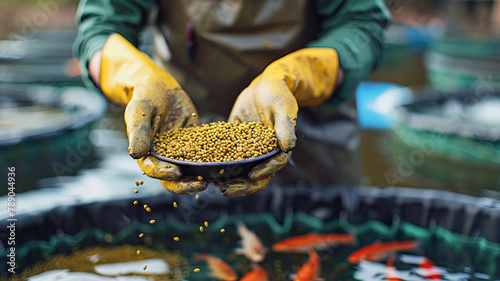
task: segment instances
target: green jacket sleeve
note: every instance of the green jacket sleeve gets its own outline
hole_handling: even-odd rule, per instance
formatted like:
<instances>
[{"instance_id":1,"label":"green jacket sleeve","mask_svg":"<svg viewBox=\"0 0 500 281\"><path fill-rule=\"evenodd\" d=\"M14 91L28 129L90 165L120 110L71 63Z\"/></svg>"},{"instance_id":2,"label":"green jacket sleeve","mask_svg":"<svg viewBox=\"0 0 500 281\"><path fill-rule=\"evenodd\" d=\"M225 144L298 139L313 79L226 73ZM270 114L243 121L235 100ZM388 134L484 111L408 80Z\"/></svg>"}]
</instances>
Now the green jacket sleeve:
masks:
<instances>
[{"instance_id":1,"label":"green jacket sleeve","mask_svg":"<svg viewBox=\"0 0 500 281\"><path fill-rule=\"evenodd\" d=\"M315 40L309 43L307 47L326 47L335 49L338 53L341 67L344 73L344 80L341 88L337 90L327 104L337 104L348 100L354 92L359 82L367 77L380 61L383 49L383 40L384 28L388 24L390 17L388 10L382 0L346 0L340 1L322 0L318 0L317 13L320 18L321 23L319 37Z\"/></svg>"},{"instance_id":2,"label":"green jacket sleeve","mask_svg":"<svg viewBox=\"0 0 500 281\"><path fill-rule=\"evenodd\" d=\"M78 34L73 49L74 55L80 61L81 76L84 83L90 88L97 89L90 78L88 70L88 64L95 52L102 49L109 35L113 33L119 33L133 44L137 46L138 36L139 33L146 23L149 14L151 10L156 4L156 0L81 0L76 15L76 22L78 26Z\"/></svg>"}]
</instances>

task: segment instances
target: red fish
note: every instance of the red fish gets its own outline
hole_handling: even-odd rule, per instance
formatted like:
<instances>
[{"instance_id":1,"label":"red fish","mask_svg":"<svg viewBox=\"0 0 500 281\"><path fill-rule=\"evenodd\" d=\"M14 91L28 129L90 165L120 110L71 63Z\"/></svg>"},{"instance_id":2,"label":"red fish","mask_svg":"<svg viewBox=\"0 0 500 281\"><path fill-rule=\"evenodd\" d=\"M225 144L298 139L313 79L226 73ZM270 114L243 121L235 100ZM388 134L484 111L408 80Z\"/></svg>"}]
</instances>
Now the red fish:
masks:
<instances>
[{"instance_id":1,"label":"red fish","mask_svg":"<svg viewBox=\"0 0 500 281\"><path fill-rule=\"evenodd\" d=\"M228 281L237 281L237 273L226 263L222 260L214 256L207 254L201 254L196 257L208 263L211 273L205 275L215 278L219 280Z\"/></svg>"},{"instance_id":2,"label":"red fish","mask_svg":"<svg viewBox=\"0 0 500 281\"><path fill-rule=\"evenodd\" d=\"M338 244L352 244L354 240L354 234L318 234L312 233L306 235L298 236L286 239L277 243L272 246L272 250L276 252L308 252L315 249L322 249Z\"/></svg>"},{"instance_id":3,"label":"red fish","mask_svg":"<svg viewBox=\"0 0 500 281\"><path fill-rule=\"evenodd\" d=\"M427 258L424 257L419 265L421 269L420 274L424 277L430 280L441 280L444 278L443 277L440 270L436 267L434 263Z\"/></svg>"},{"instance_id":4,"label":"red fish","mask_svg":"<svg viewBox=\"0 0 500 281\"><path fill-rule=\"evenodd\" d=\"M443 275L447 272L442 269L437 267L431 260L425 257L408 255L401 255L400 257L403 262L414 265L416 266L413 270L416 274L425 278L428 280L443 280Z\"/></svg>"},{"instance_id":5,"label":"red fish","mask_svg":"<svg viewBox=\"0 0 500 281\"><path fill-rule=\"evenodd\" d=\"M319 257L315 251L309 251L309 255L310 257L308 261L300 268L296 274L292 274L291 273L290 278L295 281L316 281L323 280L323 279L319 277L321 270L321 263Z\"/></svg>"},{"instance_id":6,"label":"red fish","mask_svg":"<svg viewBox=\"0 0 500 281\"><path fill-rule=\"evenodd\" d=\"M347 258L350 263L358 263L362 260L375 261L379 261L384 258L388 255L400 251L407 251L412 250L419 245L419 242L415 240L409 241L395 241L382 243L376 242L370 245L364 247L358 250L353 253Z\"/></svg>"},{"instance_id":7,"label":"red fish","mask_svg":"<svg viewBox=\"0 0 500 281\"><path fill-rule=\"evenodd\" d=\"M254 270L244 275L240 281L269 281L267 274L267 273L263 268L256 264L253 264L253 266Z\"/></svg>"}]
</instances>

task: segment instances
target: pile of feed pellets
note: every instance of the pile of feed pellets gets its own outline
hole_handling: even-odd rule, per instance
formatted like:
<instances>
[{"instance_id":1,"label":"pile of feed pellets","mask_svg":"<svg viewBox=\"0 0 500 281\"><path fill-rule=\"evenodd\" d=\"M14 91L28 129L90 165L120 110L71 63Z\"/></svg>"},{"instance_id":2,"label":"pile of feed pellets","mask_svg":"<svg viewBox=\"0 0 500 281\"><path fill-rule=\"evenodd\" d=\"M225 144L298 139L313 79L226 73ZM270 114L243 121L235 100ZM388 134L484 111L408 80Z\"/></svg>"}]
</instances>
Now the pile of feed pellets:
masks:
<instances>
[{"instance_id":1,"label":"pile of feed pellets","mask_svg":"<svg viewBox=\"0 0 500 281\"><path fill-rule=\"evenodd\" d=\"M257 157L268 153L277 148L277 141L274 130L261 123L255 122L242 123L238 122L228 123L220 121L193 127L181 128L171 131L162 133L155 136L154 140L156 144L153 149L154 152L167 158L187 161L200 162L220 162L237 161Z\"/></svg>"}]
</instances>

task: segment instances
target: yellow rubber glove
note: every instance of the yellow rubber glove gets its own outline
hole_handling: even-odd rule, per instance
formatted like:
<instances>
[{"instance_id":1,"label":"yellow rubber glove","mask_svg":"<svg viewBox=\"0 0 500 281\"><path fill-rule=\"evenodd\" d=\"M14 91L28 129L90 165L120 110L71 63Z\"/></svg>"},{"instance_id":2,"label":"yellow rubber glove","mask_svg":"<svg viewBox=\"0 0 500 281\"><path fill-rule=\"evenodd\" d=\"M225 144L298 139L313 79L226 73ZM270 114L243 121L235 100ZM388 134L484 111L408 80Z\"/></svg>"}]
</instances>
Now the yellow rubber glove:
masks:
<instances>
[{"instance_id":1,"label":"yellow rubber glove","mask_svg":"<svg viewBox=\"0 0 500 281\"><path fill-rule=\"evenodd\" d=\"M124 119L126 123L129 142L128 152L138 163L141 168L148 176L159 179L167 190L180 194L189 194L199 192L205 189L209 185L206 180L199 181L195 176L188 176L182 177L182 170L174 164L161 161L149 154L153 137L156 133L201 123L192 114L197 112L191 100L173 77L154 63L148 56L138 50L124 38L116 33L108 38L102 51L101 72L101 89L108 99L115 103L126 106Z\"/></svg>"},{"instance_id":2,"label":"yellow rubber glove","mask_svg":"<svg viewBox=\"0 0 500 281\"><path fill-rule=\"evenodd\" d=\"M319 105L331 97L336 86L336 82L339 72L339 64L337 51L327 48L309 48L296 51L271 63L238 97L233 107L228 121L233 122L237 121L244 122L254 121L263 123L270 128L274 128L281 152L251 169L247 177L233 179L225 182L215 182L222 194L229 197L249 195L266 188L276 172L283 168L287 163L296 144L296 120L299 107Z\"/></svg>"}]
</instances>

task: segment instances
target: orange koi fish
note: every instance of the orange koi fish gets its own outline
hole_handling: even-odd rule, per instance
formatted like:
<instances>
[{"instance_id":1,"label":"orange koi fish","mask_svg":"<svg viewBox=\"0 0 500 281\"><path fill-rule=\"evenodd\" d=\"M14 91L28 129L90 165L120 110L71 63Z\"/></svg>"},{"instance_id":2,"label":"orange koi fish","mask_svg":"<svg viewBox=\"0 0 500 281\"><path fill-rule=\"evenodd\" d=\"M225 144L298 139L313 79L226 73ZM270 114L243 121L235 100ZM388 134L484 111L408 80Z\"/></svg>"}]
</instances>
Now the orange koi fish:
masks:
<instances>
[{"instance_id":1,"label":"orange koi fish","mask_svg":"<svg viewBox=\"0 0 500 281\"><path fill-rule=\"evenodd\" d=\"M244 275L240 281L269 281L267 273L264 269L257 264L253 264L253 266L254 270Z\"/></svg>"},{"instance_id":2,"label":"orange koi fish","mask_svg":"<svg viewBox=\"0 0 500 281\"><path fill-rule=\"evenodd\" d=\"M201 254L196 257L208 263L211 272L206 275L223 281L237 281L237 274L231 267L231 266L226 263L222 260L214 256L207 254Z\"/></svg>"},{"instance_id":3,"label":"orange koi fish","mask_svg":"<svg viewBox=\"0 0 500 281\"><path fill-rule=\"evenodd\" d=\"M308 252L312 250L324 249L331 246L339 244L352 244L354 240L354 234L318 234L312 233L306 235L298 236L286 239L277 243L272 246L272 250L276 252Z\"/></svg>"},{"instance_id":4,"label":"orange koi fish","mask_svg":"<svg viewBox=\"0 0 500 281\"><path fill-rule=\"evenodd\" d=\"M253 262L259 262L263 261L268 250L269 249L265 248L259 238L242 223L238 223L238 235L242 238L241 243L242 248L235 249L235 253L244 255Z\"/></svg>"},{"instance_id":5,"label":"orange koi fish","mask_svg":"<svg viewBox=\"0 0 500 281\"><path fill-rule=\"evenodd\" d=\"M395 241L382 243L376 242L370 245L361 248L353 253L347 258L350 263L358 263L362 260L375 261L379 261L384 258L388 255L400 251L407 251L412 250L419 245L419 242L415 240L409 241Z\"/></svg>"},{"instance_id":6,"label":"orange koi fish","mask_svg":"<svg viewBox=\"0 0 500 281\"><path fill-rule=\"evenodd\" d=\"M315 251L310 251L309 254L310 257L308 261L300 268L296 274L292 274L291 273L290 278L295 281L314 281L325 280L319 277L321 270L321 263L319 257Z\"/></svg>"}]
</instances>

